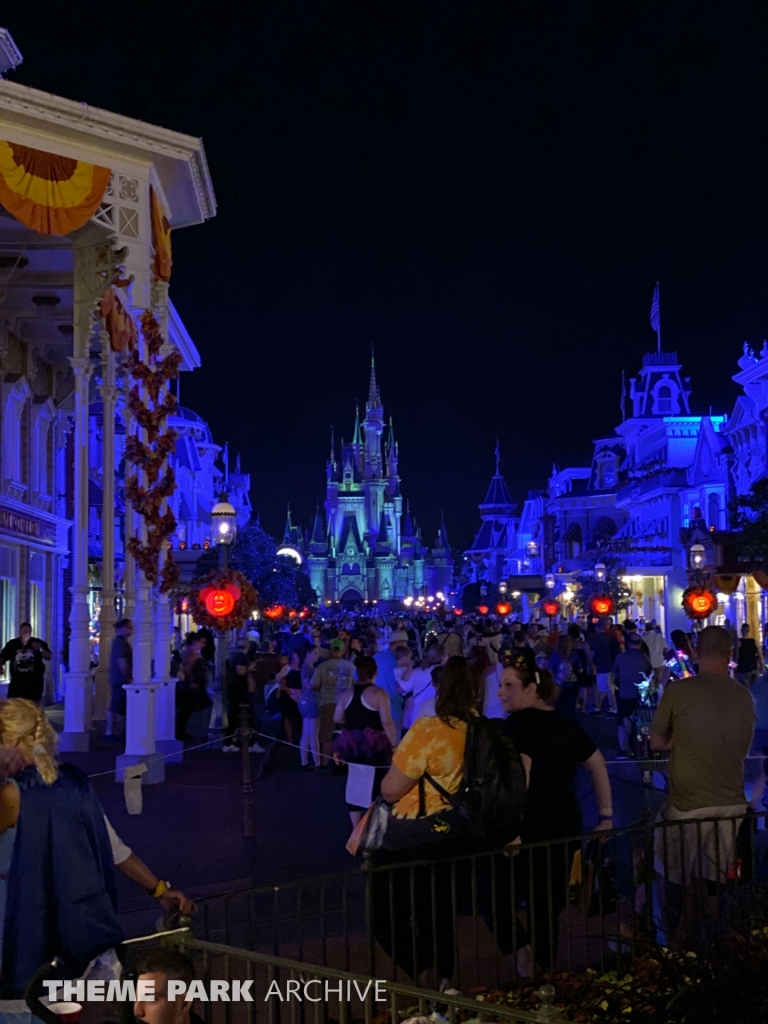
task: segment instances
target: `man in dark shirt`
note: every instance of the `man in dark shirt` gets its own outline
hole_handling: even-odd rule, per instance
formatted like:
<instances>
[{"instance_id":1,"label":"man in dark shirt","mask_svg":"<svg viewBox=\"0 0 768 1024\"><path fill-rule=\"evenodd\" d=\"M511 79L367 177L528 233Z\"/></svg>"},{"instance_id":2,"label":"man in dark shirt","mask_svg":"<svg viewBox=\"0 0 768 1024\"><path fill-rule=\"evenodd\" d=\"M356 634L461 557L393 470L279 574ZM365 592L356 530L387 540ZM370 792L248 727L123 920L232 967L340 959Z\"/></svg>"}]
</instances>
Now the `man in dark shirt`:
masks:
<instances>
[{"instance_id":1,"label":"man in dark shirt","mask_svg":"<svg viewBox=\"0 0 768 1024\"><path fill-rule=\"evenodd\" d=\"M741 628L741 636L737 643L736 655L737 659L736 675L740 682L751 687L764 670L762 655L754 639L750 637L750 627L748 623L744 623Z\"/></svg>"},{"instance_id":2,"label":"man in dark shirt","mask_svg":"<svg viewBox=\"0 0 768 1024\"><path fill-rule=\"evenodd\" d=\"M23 698L38 703L43 695L45 671L45 662L50 660L52 655L46 642L33 636L30 623L21 623L19 637L11 640L5 645L0 653L0 666L10 661L10 683L7 698Z\"/></svg>"},{"instance_id":3,"label":"man in dark shirt","mask_svg":"<svg viewBox=\"0 0 768 1024\"><path fill-rule=\"evenodd\" d=\"M599 626L590 644L593 653L596 676L596 705L593 713L599 713L602 707L604 697L607 696L611 714L617 714L616 698L612 678L613 667L621 647L612 629L612 619L607 616L600 620Z\"/></svg>"},{"instance_id":4,"label":"man in dark shirt","mask_svg":"<svg viewBox=\"0 0 768 1024\"><path fill-rule=\"evenodd\" d=\"M642 639L638 633L633 631L627 634L627 650L619 654L615 660L613 668L613 675L618 687L618 718L619 722L618 735L620 750L616 759L625 759L628 753L634 730L633 715L638 705L638 692L636 684L652 676L653 670L650 660L641 650Z\"/></svg>"},{"instance_id":5,"label":"man in dark shirt","mask_svg":"<svg viewBox=\"0 0 768 1024\"><path fill-rule=\"evenodd\" d=\"M126 695L123 686L132 681L132 650L129 639L133 631L132 619L122 618L115 625L115 634L110 652L109 671L109 682L112 694L109 709L107 716L106 736L114 736L118 719L126 716Z\"/></svg>"}]
</instances>

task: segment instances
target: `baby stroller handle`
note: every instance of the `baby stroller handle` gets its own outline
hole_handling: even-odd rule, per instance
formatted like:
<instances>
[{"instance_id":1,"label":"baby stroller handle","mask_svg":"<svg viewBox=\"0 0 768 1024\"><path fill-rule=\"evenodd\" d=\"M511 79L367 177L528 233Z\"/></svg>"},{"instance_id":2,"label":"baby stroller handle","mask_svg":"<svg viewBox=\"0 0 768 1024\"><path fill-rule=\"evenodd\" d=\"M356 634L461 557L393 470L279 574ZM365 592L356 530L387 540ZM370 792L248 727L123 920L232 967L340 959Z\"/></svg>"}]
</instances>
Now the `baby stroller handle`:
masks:
<instances>
[{"instance_id":1,"label":"baby stroller handle","mask_svg":"<svg viewBox=\"0 0 768 1024\"><path fill-rule=\"evenodd\" d=\"M59 957L45 963L30 977L25 990L25 1000L28 1007L34 1016L38 1018L45 1024L60 1024L59 1017L41 1002L38 992L43 981L52 973L54 969L58 972L63 965Z\"/></svg>"}]
</instances>

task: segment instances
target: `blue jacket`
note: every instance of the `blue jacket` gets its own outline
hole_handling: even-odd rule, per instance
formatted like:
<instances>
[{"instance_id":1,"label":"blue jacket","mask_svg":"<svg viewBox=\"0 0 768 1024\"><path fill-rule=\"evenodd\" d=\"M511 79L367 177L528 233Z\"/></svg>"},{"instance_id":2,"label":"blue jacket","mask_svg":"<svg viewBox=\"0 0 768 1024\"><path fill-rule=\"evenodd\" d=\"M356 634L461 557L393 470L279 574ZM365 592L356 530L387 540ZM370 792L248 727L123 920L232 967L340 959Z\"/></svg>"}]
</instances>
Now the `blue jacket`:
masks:
<instances>
[{"instance_id":1,"label":"blue jacket","mask_svg":"<svg viewBox=\"0 0 768 1024\"><path fill-rule=\"evenodd\" d=\"M116 892L113 861L102 809L85 775L71 764L60 764L58 780L51 786L44 785L35 766L28 766L14 778L20 789L20 814L10 873L4 932L2 972L3 998L21 998L29 978L43 963L59 956L66 965L62 977L78 978L94 958L119 943L125 938L116 913Z\"/></svg>"}]
</instances>

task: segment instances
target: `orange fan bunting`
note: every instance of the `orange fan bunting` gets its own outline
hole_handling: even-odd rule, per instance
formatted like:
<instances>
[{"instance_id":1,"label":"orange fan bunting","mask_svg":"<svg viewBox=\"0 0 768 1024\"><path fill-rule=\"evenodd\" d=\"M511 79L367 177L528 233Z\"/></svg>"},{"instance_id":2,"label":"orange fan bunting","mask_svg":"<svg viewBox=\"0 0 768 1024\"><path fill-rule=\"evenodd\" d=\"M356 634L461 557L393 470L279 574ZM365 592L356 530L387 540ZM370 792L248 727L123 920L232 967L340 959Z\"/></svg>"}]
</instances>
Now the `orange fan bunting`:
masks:
<instances>
[{"instance_id":1,"label":"orange fan bunting","mask_svg":"<svg viewBox=\"0 0 768 1024\"><path fill-rule=\"evenodd\" d=\"M83 226L99 208L110 178L111 170L78 160L40 151L27 146L0 140L0 202L17 220L43 235L66 235Z\"/></svg>"}]
</instances>

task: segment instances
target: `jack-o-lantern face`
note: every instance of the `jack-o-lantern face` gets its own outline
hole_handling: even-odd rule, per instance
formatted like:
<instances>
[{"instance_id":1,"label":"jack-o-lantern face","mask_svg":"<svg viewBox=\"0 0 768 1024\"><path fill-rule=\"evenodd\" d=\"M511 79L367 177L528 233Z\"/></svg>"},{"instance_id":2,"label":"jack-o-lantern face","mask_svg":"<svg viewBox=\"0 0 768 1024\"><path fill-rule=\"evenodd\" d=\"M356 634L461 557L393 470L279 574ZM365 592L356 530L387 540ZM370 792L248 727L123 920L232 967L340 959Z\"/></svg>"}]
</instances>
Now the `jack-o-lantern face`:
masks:
<instances>
[{"instance_id":1,"label":"jack-o-lantern face","mask_svg":"<svg viewBox=\"0 0 768 1024\"><path fill-rule=\"evenodd\" d=\"M599 596L593 598L590 604L591 610L595 615L604 616L612 614L614 609L614 604L611 596Z\"/></svg>"},{"instance_id":2,"label":"jack-o-lantern face","mask_svg":"<svg viewBox=\"0 0 768 1024\"><path fill-rule=\"evenodd\" d=\"M556 616L560 610L559 602L552 600L548 600L543 603L542 608L545 614L550 617Z\"/></svg>"},{"instance_id":3,"label":"jack-o-lantern face","mask_svg":"<svg viewBox=\"0 0 768 1024\"><path fill-rule=\"evenodd\" d=\"M205 604L207 612L216 618L223 618L230 614L234 610L235 602L235 598L229 589L212 589L205 598Z\"/></svg>"}]
</instances>

